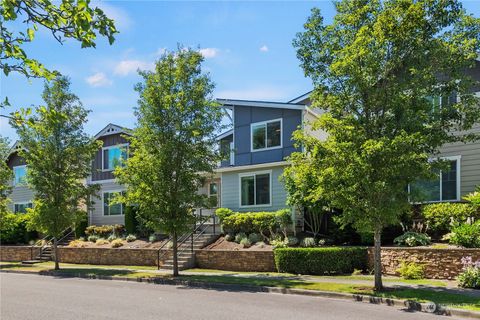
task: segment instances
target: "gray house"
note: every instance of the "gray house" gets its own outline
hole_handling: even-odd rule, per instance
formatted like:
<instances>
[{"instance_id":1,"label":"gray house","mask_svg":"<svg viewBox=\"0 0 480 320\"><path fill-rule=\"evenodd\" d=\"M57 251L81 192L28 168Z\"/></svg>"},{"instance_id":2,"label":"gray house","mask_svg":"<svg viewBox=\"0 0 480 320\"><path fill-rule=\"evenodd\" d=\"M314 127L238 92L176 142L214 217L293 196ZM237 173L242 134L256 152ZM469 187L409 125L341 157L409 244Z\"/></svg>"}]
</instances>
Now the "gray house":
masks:
<instances>
[{"instance_id":1,"label":"gray house","mask_svg":"<svg viewBox=\"0 0 480 320\"><path fill-rule=\"evenodd\" d=\"M10 200L9 204L9 208L12 212L17 213L25 213L27 208L31 208L34 194L33 190L32 190L26 185L25 180L28 168L27 167L24 159L20 156L18 152L20 147L17 141L12 147L6 160L8 166L13 172L13 178L11 182L12 191L9 195Z\"/></svg>"}]
</instances>

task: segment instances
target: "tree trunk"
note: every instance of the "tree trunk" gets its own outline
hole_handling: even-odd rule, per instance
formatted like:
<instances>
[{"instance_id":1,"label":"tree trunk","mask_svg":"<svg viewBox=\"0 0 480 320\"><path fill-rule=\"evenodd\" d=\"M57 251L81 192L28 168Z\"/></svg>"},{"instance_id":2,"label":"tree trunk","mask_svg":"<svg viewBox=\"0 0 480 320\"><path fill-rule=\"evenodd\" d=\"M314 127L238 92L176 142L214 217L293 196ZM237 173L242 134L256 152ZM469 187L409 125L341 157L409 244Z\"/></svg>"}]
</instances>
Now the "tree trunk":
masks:
<instances>
[{"instance_id":1,"label":"tree trunk","mask_svg":"<svg viewBox=\"0 0 480 320\"><path fill-rule=\"evenodd\" d=\"M381 252L381 237L382 229L377 227L374 232L374 281L375 291L381 291L383 288L382 279L382 275Z\"/></svg>"},{"instance_id":2,"label":"tree trunk","mask_svg":"<svg viewBox=\"0 0 480 320\"><path fill-rule=\"evenodd\" d=\"M173 253L173 276L175 277L179 275L178 267L177 244L177 232L175 231L173 231L172 235Z\"/></svg>"},{"instance_id":3,"label":"tree trunk","mask_svg":"<svg viewBox=\"0 0 480 320\"><path fill-rule=\"evenodd\" d=\"M58 247L58 242L57 237L54 237L53 242L54 249L53 247L54 257L55 266L54 268L55 270L59 270L59 264Z\"/></svg>"}]
</instances>

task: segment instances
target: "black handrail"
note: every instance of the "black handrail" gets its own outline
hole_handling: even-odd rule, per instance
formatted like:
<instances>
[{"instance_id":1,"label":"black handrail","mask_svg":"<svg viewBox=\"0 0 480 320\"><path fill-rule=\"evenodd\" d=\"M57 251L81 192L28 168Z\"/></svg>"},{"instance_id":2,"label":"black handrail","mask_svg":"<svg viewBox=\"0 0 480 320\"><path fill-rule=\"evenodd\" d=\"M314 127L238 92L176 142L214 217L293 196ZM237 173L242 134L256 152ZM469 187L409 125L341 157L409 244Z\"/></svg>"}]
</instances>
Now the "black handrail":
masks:
<instances>
[{"instance_id":1,"label":"black handrail","mask_svg":"<svg viewBox=\"0 0 480 320\"><path fill-rule=\"evenodd\" d=\"M45 241L46 243L40 247L39 251L38 256L41 256L45 248L50 245L54 238L55 237L47 235L41 239L36 241L33 245L30 246L31 256L32 261L33 259L33 248L35 248L39 242L41 242ZM71 234L75 230L72 228L67 228L61 233L65 235L63 236L57 241L59 242L64 239ZM67 233L65 233L69 230L71 230Z\"/></svg>"}]
</instances>

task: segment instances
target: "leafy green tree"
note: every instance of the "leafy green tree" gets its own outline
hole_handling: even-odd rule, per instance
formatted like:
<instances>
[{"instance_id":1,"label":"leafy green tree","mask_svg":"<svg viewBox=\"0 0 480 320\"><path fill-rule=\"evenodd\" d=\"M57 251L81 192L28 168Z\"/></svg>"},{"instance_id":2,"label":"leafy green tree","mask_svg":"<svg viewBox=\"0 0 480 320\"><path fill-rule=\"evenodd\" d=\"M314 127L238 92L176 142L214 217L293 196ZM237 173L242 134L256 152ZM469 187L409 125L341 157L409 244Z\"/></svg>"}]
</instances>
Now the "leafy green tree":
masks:
<instances>
[{"instance_id":1,"label":"leafy green tree","mask_svg":"<svg viewBox=\"0 0 480 320\"><path fill-rule=\"evenodd\" d=\"M213 85L208 74L202 73L201 66L203 59L198 52L188 49L179 48L177 52L167 53L157 63L153 72L139 72L144 80L135 87L140 96L136 110L138 125L129 139L131 143L132 156L127 160L126 166L117 168L115 174L119 182L127 186L127 192L123 199L128 205L137 205L139 217L145 221L147 226L155 230L163 230L171 235L173 244L173 274L178 276L177 245L177 237L194 223L193 208L205 205L208 201L206 196L197 194L197 190L203 185L205 174L211 173L220 158L216 147L215 134L221 126L222 110L212 98Z\"/></svg>"},{"instance_id":2,"label":"leafy green tree","mask_svg":"<svg viewBox=\"0 0 480 320\"><path fill-rule=\"evenodd\" d=\"M117 32L113 20L109 19L100 8L90 6L90 0L64 0L60 1L40 0L0 0L0 67L5 75L13 72L17 72L27 77L38 77L53 79L57 73L49 70L39 61L29 56L24 48L26 43L32 42L39 27L48 30L58 42L63 43L67 37L81 42L82 48L95 47L95 42L98 34L107 37L111 45L114 41L114 36ZM18 28L20 20L26 25L25 29Z\"/></svg>"},{"instance_id":3,"label":"leafy green tree","mask_svg":"<svg viewBox=\"0 0 480 320\"><path fill-rule=\"evenodd\" d=\"M0 223L3 227L4 222L4 218L9 211L8 206L9 198L8 200L8 195L11 191L12 171L7 165L6 159L7 159L9 149L8 144L8 140L5 138L0 136L0 157L1 161L0 164Z\"/></svg>"},{"instance_id":4,"label":"leafy green tree","mask_svg":"<svg viewBox=\"0 0 480 320\"><path fill-rule=\"evenodd\" d=\"M317 187L312 190L311 198L326 199L332 206L343 210L342 222L352 224L360 231L374 232L375 289L382 289L380 249L382 229L398 220L399 215L409 207L407 185L417 179L432 177L432 166L439 166L438 162L429 163L427 158L438 153L439 147L446 143L479 138L471 134L456 135L451 132L468 130L480 118L480 103L470 89L474 83L464 70L474 67L480 47L480 20L466 13L459 0L343 0L335 3L337 13L331 24L325 24L319 9L314 9L304 26L305 30L297 35L293 43L305 74L313 80L314 88L312 95L313 107L323 108L327 112L312 125L329 133L326 142L300 137L310 161L305 163L292 156L294 166L308 166L314 170ZM434 105L428 97L443 97L444 104ZM455 95L461 99L447 99Z\"/></svg>"},{"instance_id":5,"label":"leafy green tree","mask_svg":"<svg viewBox=\"0 0 480 320\"><path fill-rule=\"evenodd\" d=\"M34 114L28 109L21 109L20 114L26 121L20 122L11 121L17 132L22 149L18 152L26 161L28 168L27 183L35 190L33 209L28 209L32 215L29 227L53 237L55 264L55 269L59 269L57 242L67 228L71 227L86 215L90 197L99 189L96 185L86 186L85 181L91 172L91 163L100 144L84 132L83 126L87 120L88 111L84 109L77 96L70 92L70 81L65 77L58 77L50 84L46 82L43 97L46 105L37 107Z\"/></svg>"}]
</instances>

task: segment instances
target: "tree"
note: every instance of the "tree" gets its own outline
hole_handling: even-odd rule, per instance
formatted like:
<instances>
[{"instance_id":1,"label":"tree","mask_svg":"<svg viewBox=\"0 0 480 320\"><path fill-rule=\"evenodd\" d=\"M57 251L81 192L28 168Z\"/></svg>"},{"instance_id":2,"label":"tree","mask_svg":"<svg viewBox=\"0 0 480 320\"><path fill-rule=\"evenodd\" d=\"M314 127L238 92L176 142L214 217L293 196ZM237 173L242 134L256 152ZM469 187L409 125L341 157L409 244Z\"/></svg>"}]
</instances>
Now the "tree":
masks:
<instances>
[{"instance_id":1,"label":"tree","mask_svg":"<svg viewBox=\"0 0 480 320\"><path fill-rule=\"evenodd\" d=\"M86 186L85 181L91 172L91 163L101 143L84 133L83 126L87 120L88 111L84 109L77 96L70 92L70 81L65 77L58 77L51 83L46 83L44 89L43 96L46 106L40 106L35 109L35 114L32 114L30 109L21 109L20 114L26 120L20 123L12 120L12 125L16 128L22 148L18 153L25 159L28 169L27 182L35 191L33 205L33 209L29 209L32 215L30 223L31 228L53 237L55 264L55 270L59 269L57 242L67 228L72 227L81 217L86 215L90 196L97 192L98 186L94 185Z\"/></svg>"},{"instance_id":2,"label":"tree","mask_svg":"<svg viewBox=\"0 0 480 320\"><path fill-rule=\"evenodd\" d=\"M39 77L53 79L57 73L47 69L37 60L30 57L23 48L26 43L32 42L39 27L47 29L58 42L63 43L67 37L81 42L82 48L95 47L97 34L107 37L111 45L114 41L114 36L117 32L113 20L108 18L100 8L90 6L90 0L63 0L59 2L53 2L49 0L2 0L0 4L0 67L6 76L11 72L17 72L27 77ZM23 30L16 27L12 27L12 23L20 20L28 26Z\"/></svg>"},{"instance_id":3,"label":"tree","mask_svg":"<svg viewBox=\"0 0 480 320\"><path fill-rule=\"evenodd\" d=\"M172 237L173 247L173 276L178 275L177 249L177 237L194 223L193 209L204 205L209 202L207 196L196 194L204 181L205 174L211 173L220 159L216 146L215 133L221 126L222 112L212 97L213 85L208 74L202 73L201 67L202 57L198 52L188 49L179 48L177 52L167 53L157 62L153 72L140 72L144 82L136 85L136 90L140 96L136 110L138 126L129 138L133 155L126 161L126 166L117 168L115 174L119 182L127 187L126 194L122 200L128 204L137 206L139 215L151 229L165 231Z\"/></svg>"},{"instance_id":4,"label":"tree","mask_svg":"<svg viewBox=\"0 0 480 320\"><path fill-rule=\"evenodd\" d=\"M335 3L337 13L331 24L325 25L319 9L314 9L304 26L305 30L297 35L293 43L305 75L313 79L314 89L311 99L314 107L324 108L327 112L312 125L329 133L326 141L299 138L310 160L306 164L293 158L294 166L309 166L314 169L317 187L312 190L313 198L326 199L332 206L343 210L342 223L352 223L357 230L374 234L375 289L382 289L380 249L382 229L397 221L400 214L409 207L407 186L417 179L432 177L432 167L442 165L441 161L429 162L428 158L438 153L439 147L446 143L458 141L469 141L478 137L471 134L456 135L451 132L468 130L480 117L480 103L471 90L473 81L464 71L474 66L480 47L480 20L467 14L458 0L343 0ZM428 97L444 97L445 104L434 106ZM457 96L459 100L445 98Z\"/></svg>"},{"instance_id":5,"label":"tree","mask_svg":"<svg viewBox=\"0 0 480 320\"><path fill-rule=\"evenodd\" d=\"M8 140L5 138L0 136L0 157L1 161L0 166L0 224L4 225L3 224L3 217L9 212L8 205L9 200L8 195L11 190L12 170L8 166L6 161L8 154L9 149L8 146Z\"/></svg>"}]
</instances>

